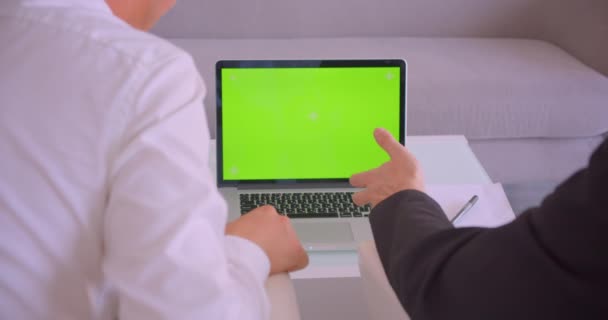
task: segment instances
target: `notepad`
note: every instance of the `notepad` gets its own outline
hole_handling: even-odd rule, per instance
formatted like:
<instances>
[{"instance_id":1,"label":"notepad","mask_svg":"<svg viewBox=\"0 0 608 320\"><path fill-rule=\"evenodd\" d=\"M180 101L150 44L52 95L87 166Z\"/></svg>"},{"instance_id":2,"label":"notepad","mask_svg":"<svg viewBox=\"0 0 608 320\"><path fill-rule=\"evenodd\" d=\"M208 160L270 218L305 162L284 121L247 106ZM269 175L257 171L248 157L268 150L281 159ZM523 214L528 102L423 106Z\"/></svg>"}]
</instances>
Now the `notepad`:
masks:
<instances>
[{"instance_id":1,"label":"notepad","mask_svg":"<svg viewBox=\"0 0 608 320\"><path fill-rule=\"evenodd\" d=\"M431 185L427 187L427 193L437 201L440 205L449 219L455 216L458 211L466 204L473 195L477 195L479 199L473 207L456 222L456 227L498 227L511 221L516 217L513 210L500 183L492 184L456 185Z\"/></svg>"}]
</instances>

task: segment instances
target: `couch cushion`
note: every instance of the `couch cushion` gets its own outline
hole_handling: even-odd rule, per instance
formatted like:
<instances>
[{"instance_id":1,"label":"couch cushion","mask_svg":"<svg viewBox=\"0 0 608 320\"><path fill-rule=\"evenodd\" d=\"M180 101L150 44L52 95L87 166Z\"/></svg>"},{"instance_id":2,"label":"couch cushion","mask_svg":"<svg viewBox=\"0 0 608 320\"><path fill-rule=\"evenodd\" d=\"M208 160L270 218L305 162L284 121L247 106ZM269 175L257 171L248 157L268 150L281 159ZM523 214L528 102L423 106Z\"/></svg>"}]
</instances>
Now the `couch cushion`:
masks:
<instances>
[{"instance_id":1,"label":"couch cushion","mask_svg":"<svg viewBox=\"0 0 608 320\"><path fill-rule=\"evenodd\" d=\"M315 59L400 58L408 61L408 134L463 134L470 138L571 137L594 136L608 131L608 78L583 64L559 48L543 41L521 39L441 38L326 38L322 39L266 39L262 40L172 39L174 43L191 53L208 87L208 95L205 101L212 136L215 131L215 61L223 59Z\"/></svg>"}]
</instances>

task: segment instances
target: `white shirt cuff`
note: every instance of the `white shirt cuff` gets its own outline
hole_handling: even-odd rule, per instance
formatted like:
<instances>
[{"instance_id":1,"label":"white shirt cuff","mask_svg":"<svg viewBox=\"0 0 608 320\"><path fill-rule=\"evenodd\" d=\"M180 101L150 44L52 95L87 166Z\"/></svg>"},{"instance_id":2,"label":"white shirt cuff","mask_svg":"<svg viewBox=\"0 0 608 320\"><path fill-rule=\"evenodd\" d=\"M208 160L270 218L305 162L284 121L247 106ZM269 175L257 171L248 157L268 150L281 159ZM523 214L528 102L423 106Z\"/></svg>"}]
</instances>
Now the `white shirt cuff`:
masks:
<instances>
[{"instance_id":1,"label":"white shirt cuff","mask_svg":"<svg viewBox=\"0 0 608 320\"><path fill-rule=\"evenodd\" d=\"M257 280L264 284L268 277L270 270L270 261L263 249L253 242L244 238L230 235L226 235L226 244L229 249L228 250L229 260L237 263L241 266L249 268Z\"/></svg>"}]
</instances>

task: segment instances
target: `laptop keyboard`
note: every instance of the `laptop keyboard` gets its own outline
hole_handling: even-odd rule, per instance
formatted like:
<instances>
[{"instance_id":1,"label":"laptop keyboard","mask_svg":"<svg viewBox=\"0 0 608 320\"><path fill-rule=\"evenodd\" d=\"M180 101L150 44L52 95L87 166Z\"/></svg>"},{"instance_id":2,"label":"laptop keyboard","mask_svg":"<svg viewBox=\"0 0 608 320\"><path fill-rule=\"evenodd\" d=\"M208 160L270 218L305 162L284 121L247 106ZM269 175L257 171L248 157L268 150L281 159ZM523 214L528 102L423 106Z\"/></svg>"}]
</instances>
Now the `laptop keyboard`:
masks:
<instances>
[{"instance_id":1,"label":"laptop keyboard","mask_svg":"<svg viewBox=\"0 0 608 320\"><path fill-rule=\"evenodd\" d=\"M240 198L241 214L244 214L260 206L267 205L271 205L275 207L278 212L291 218L338 218L367 217L372 208L368 205L361 207L355 205L352 201L352 192L325 192L321 193L260 193L240 194Z\"/></svg>"}]
</instances>

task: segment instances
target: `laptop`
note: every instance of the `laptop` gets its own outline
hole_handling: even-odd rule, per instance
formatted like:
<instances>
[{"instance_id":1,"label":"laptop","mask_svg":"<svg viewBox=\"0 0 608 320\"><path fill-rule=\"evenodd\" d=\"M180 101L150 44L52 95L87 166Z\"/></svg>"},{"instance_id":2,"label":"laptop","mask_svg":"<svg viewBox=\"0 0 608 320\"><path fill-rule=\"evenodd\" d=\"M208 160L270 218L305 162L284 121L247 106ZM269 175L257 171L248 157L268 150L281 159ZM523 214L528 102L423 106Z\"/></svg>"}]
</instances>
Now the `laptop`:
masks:
<instances>
[{"instance_id":1,"label":"laptop","mask_svg":"<svg viewBox=\"0 0 608 320\"><path fill-rule=\"evenodd\" d=\"M217 113L217 184L228 204L230 221L265 204L273 205L279 213L288 216L307 251L354 250L359 242L373 238L368 218L370 206L358 207L351 201L352 193L358 191L347 184L350 175L377 167L390 159L373 139L373 130L378 127L384 127L403 144L406 131L406 63L402 60L235 60L216 62Z\"/></svg>"}]
</instances>

